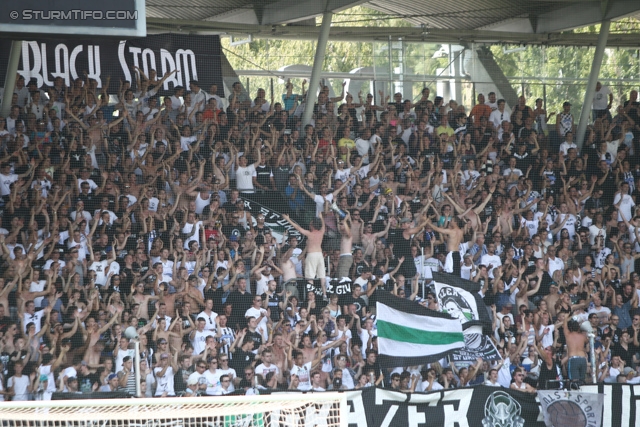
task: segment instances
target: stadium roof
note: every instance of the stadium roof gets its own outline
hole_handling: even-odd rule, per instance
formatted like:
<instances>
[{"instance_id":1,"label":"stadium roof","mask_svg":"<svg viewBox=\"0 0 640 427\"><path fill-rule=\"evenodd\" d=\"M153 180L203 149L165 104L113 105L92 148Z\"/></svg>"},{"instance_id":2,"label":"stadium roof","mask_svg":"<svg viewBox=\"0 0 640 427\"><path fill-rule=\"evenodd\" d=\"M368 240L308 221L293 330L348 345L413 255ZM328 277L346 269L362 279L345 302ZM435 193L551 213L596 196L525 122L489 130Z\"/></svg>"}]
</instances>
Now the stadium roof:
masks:
<instances>
[{"instance_id":1,"label":"stadium roof","mask_svg":"<svg viewBox=\"0 0 640 427\"><path fill-rule=\"evenodd\" d=\"M174 0L146 0L148 32L162 32L172 28L192 32L235 34L250 34L259 38L296 38L317 39L318 29L312 19L326 11L338 12L360 4L395 17L402 18L415 26L411 28L379 28L332 26L330 39L357 41L402 37L407 41L456 42L488 42L578 45L595 45L597 34L576 34L567 30L640 14L640 0L583 1L579 0L461 0L453 1L431 0L375 0L368 2L348 0L229 0L185 0L179 3ZM612 46L640 46L640 38L637 34L610 34L607 45Z\"/></svg>"}]
</instances>

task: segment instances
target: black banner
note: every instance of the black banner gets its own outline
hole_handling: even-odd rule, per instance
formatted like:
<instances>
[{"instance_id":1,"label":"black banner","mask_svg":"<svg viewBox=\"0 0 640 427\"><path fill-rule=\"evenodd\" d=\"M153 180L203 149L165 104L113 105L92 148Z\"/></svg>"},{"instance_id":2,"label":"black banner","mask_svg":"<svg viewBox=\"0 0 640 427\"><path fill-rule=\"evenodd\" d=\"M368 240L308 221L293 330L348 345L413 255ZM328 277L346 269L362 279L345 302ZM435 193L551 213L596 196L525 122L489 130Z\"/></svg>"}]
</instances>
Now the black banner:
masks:
<instances>
[{"instance_id":1,"label":"black banner","mask_svg":"<svg viewBox=\"0 0 640 427\"><path fill-rule=\"evenodd\" d=\"M272 236L275 237L278 242L282 242L285 231L291 236L296 236L300 245L304 247L305 236L298 232L289 221L285 220L281 213L252 199L251 195L243 194L242 197L246 209L250 211L254 218L261 214L265 215L265 225L269 227L272 233Z\"/></svg>"},{"instance_id":2,"label":"black banner","mask_svg":"<svg viewBox=\"0 0 640 427\"><path fill-rule=\"evenodd\" d=\"M35 79L39 88L53 86L53 82L56 77L62 77L67 88L77 78L85 79L84 73L98 82L98 88L102 88L106 81L107 76L112 76L108 94L116 94L121 80L131 82L136 80L131 67L137 66L149 77L151 70L156 70L158 80L167 72L177 70L163 84L159 91L159 95L172 95L174 86L184 86L188 91L190 81L198 81L201 89L207 92L212 84L218 85L218 96L224 96L221 66L221 45L219 36L204 36L173 34L163 34L125 40L49 39L23 42L18 71L26 80ZM0 40L0 75L5 75L11 46L11 40Z\"/></svg>"},{"instance_id":3,"label":"black banner","mask_svg":"<svg viewBox=\"0 0 640 427\"><path fill-rule=\"evenodd\" d=\"M463 427L545 427L535 395L497 387L477 386L479 387L457 389L427 393L418 393L408 394L373 388L366 388L361 391L348 393L349 413L349 427L389 427L393 426L424 427L456 426Z\"/></svg>"},{"instance_id":4,"label":"black banner","mask_svg":"<svg viewBox=\"0 0 640 427\"><path fill-rule=\"evenodd\" d=\"M356 391L347 392L349 411L349 427L436 427L447 426L470 427L545 427L538 395L497 387L477 386L472 388L466 388L426 393L400 393L371 387ZM594 386L586 386L572 393L578 396L580 392L589 393L603 393L605 397L602 418L602 427L633 427L638 425L636 408L640 403L640 387L623 384L602 384ZM585 427L591 423L579 424L579 420L588 418L574 413L570 427Z\"/></svg>"}]
</instances>

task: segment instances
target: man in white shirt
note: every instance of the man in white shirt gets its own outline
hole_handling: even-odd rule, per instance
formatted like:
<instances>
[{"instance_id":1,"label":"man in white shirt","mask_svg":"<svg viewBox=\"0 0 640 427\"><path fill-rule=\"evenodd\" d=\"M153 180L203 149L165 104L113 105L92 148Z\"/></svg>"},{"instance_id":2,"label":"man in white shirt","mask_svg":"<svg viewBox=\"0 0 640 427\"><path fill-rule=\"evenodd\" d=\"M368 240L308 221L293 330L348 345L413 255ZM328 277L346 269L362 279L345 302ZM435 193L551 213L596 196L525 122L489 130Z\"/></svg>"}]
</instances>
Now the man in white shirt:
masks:
<instances>
[{"instance_id":1,"label":"man in white shirt","mask_svg":"<svg viewBox=\"0 0 640 427\"><path fill-rule=\"evenodd\" d=\"M14 136L16 135L16 124L19 123L24 126L24 122L19 118L20 114L20 108L17 106L12 106L9 114L6 119L6 128L9 133Z\"/></svg>"},{"instance_id":2,"label":"man in white shirt","mask_svg":"<svg viewBox=\"0 0 640 427\"><path fill-rule=\"evenodd\" d=\"M500 383L498 381L498 370L494 368L491 368L489 372L489 376L487 380L485 381L484 385L494 387L502 387Z\"/></svg>"},{"instance_id":3,"label":"man in white shirt","mask_svg":"<svg viewBox=\"0 0 640 427\"><path fill-rule=\"evenodd\" d=\"M206 320L204 328L205 330L214 331L214 333L217 329L217 325L216 321L218 314L213 311L213 300L208 297L205 301L205 309L199 314L195 317L198 319L202 318Z\"/></svg>"},{"instance_id":4,"label":"man in white shirt","mask_svg":"<svg viewBox=\"0 0 640 427\"><path fill-rule=\"evenodd\" d=\"M616 194L614 198L613 205L619 205L618 210L618 221L623 221L623 216L629 222L633 217L633 208L635 207L635 203L632 198L629 194L629 186L628 182L624 181L620 183L619 190Z\"/></svg>"},{"instance_id":5,"label":"man in white shirt","mask_svg":"<svg viewBox=\"0 0 640 427\"><path fill-rule=\"evenodd\" d=\"M196 321L196 330L194 330L189 334L190 341L194 349L193 354L198 355L204 351L206 347L207 337L215 337L215 336L212 330L206 330L205 326L208 321L202 317L198 317Z\"/></svg>"},{"instance_id":6,"label":"man in white shirt","mask_svg":"<svg viewBox=\"0 0 640 427\"><path fill-rule=\"evenodd\" d=\"M214 85L211 85L208 93L205 93L206 102L207 102L212 98L216 99L216 104L218 108L222 109L226 109L225 103L221 97L217 95L217 89L218 89L217 85L213 84Z\"/></svg>"},{"instance_id":7,"label":"man in white shirt","mask_svg":"<svg viewBox=\"0 0 640 427\"><path fill-rule=\"evenodd\" d=\"M493 270L497 267L502 266L501 260L499 256L495 254L495 244L490 242L487 246L487 254L483 255L480 260L480 264L487 266L490 278L494 279Z\"/></svg>"},{"instance_id":8,"label":"man in white shirt","mask_svg":"<svg viewBox=\"0 0 640 427\"><path fill-rule=\"evenodd\" d=\"M556 256L556 248L554 245L550 245L547 249L548 263L548 270L549 276L553 277L554 272L558 270L564 272L565 265L562 259Z\"/></svg>"},{"instance_id":9,"label":"man in white shirt","mask_svg":"<svg viewBox=\"0 0 640 427\"><path fill-rule=\"evenodd\" d=\"M198 112L204 109L206 99L206 95L204 91L200 89L199 83L195 80L190 80L191 100L191 106L192 108L199 104Z\"/></svg>"},{"instance_id":10,"label":"man in white shirt","mask_svg":"<svg viewBox=\"0 0 640 427\"><path fill-rule=\"evenodd\" d=\"M182 98L184 95L185 90L184 87L179 85L174 88L174 94L169 98L171 101L171 109L174 110L179 110L182 105Z\"/></svg>"},{"instance_id":11,"label":"man in white shirt","mask_svg":"<svg viewBox=\"0 0 640 427\"><path fill-rule=\"evenodd\" d=\"M236 174L236 188L243 193L254 193L253 177L257 176L256 167L260 165L261 161L261 151L258 147L257 151L257 161L253 164L248 165L247 158L244 154L242 155L238 154Z\"/></svg>"},{"instance_id":12,"label":"man in white shirt","mask_svg":"<svg viewBox=\"0 0 640 427\"><path fill-rule=\"evenodd\" d=\"M18 175L14 173L11 173L11 164L7 163L3 163L0 167L0 196L4 197L8 202L8 197L11 192L11 184L19 180L18 179L26 177L31 174L34 159L33 158L30 166L29 171L24 173L25 174Z\"/></svg>"},{"instance_id":13,"label":"man in white shirt","mask_svg":"<svg viewBox=\"0 0 640 427\"><path fill-rule=\"evenodd\" d=\"M255 375L261 375L264 380L269 372L274 372L279 379L281 372L277 365L272 363L273 357L273 351L269 348L267 348L262 351L261 357L262 363L255 367Z\"/></svg>"},{"instance_id":14,"label":"man in white shirt","mask_svg":"<svg viewBox=\"0 0 640 427\"><path fill-rule=\"evenodd\" d=\"M601 82L597 82L592 104L593 114L593 121L600 117L606 116L610 116L609 109L611 108L613 100L613 95L610 88L606 86L602 86Z\"/></svg>"},{"instance_id":15,"label":"man in white shirt","mask_svg":"<svg viewBox=\"0 0 640 427\"><path fill-rule=\"evenodd\" d=\"M24 363L21 359L14 362L14 375L8 379L7 388L8 392L13 394L12 401L25 401L29 400L29 391L31 390L30 379L27 375L23 375Z\"/></svg>"},{"instance_id":16,"label":"man in white shirt","mask_svg":"<svg viewBox=\"0 0 640 427\"><path fill-rule=\"evenodd\" d=\"M573 148L577 149L577 145L574 143L573 138L573 132L570 131L565 134L565 141L560 144L559 152L562 154L565 159L566 159L569 149Z\"/></svg>"},{"instance_id":17,"label":"man in white shirt","mask_svg":"<svg viewBox=\"0 0 640 427\"><path fill-rule=\"evenodd\" d=\"M174 385L174 372L175 372L173 360L167 352L160 355L160 363L154 368L154 372L157 383L155 397L160 397L175 396Z\"/></svg>"},{"instance_id":18,"label":"man in white shirt","mask_svg":"<svg viewBox=\"0 0 640 427\"><path fill-rule=\"evenodd\" d=\"M363 164L368 164L370 160L369 158L369 154L371 151L372 145L370 140L371 138L371 131L369 128L365 128L362 132L360 136L355 140L356 149L361 157L362 155L362 160Z\"/></svg>"},{"instance_id":19,"label":"man in white shirt","mask_svg":"<svg viewBox=\"0 0 640 427\"><path fill-rule=\"evenodd\" d=\"M375 149L378 145L382 143L382 137L385 131L385 125L378 125L376 128L375 133L371 136L370 140L372 149L375 150Z\"/></svg>"},{"instance_id":20,"label":"man in white shirt","mask_svg":"<svg viewBox=\"0 0 640 427\"><path fill-rule=\"evenodd\" d=\"M498 139L501 139L503 131L502 126L503 121L510 121L510 113L504 109L506 103L504 99L497 100L497 108L493 110L489 117L489 121L498 132ZM490 103L485 103L488 105Z\"/></svg>"},{"instance_id":21,"label":"man in white shirt","mask_svg":"<svg viewBox=\"0 0 640 427\"><path fill-rule=\"evenodd\" d=\"M487 105L494 111L499 108L500 101L505 101L501 99L496 101L497 96L496 96L495 92L489 92L488 96L488 100L484 104ZM504 119L507 120L509 119Z\"/></svg>"},{"instance_id":22,"label":"man in white shirt","mask_svg":"<svg viewBox=\"0 0 640 427\"><path fill-rule=\"evenodd\" d=\"M293 365L290 370L291 376L296 375L299 381L297 389L301 391L308 391L312 388L311 381L311 371L317 364L314 366L313 362L304 363L304 356L302 352L294 349L292 356L293 360ZM321 360L318 357L317 361Z\"/></svg>"},{"instance_id":23,"label":"man in white shirt","mask_svg":"<svg viewBox=\"0 0 640 427\"><path fill-rule=\"evenodd\" d=\"M311 377L312 385L311 389L314 391L326 391L326 390L322 385L321 375L320 372L316 371L312 373Z\"/></svg>"},{"instance_id":24,"label":"man in white shirt","mask_svg":"<svg viewBox=\"0 0 640 427\"><path fill-rule=\"evenodd\" d=\"M519 177L523 175L522 171L516 167L516 161L517 161L515 157L511 157L509 160L509 167L503 171L503 176L506 177L508 183L512 183L517 182Z\"/></svg>"},{"instance_id":25,"label":"man in white shirt","mask_svg":"<svg viewBox=\"0 0 640 427\"><path fill-rule=\"evenodd\" d=\"M600 293L596 292L592 297L593 307L589 308L588 313L590 315L595 313L598 319L597 326L602 330L609 326L610 321L611 311L609 308L602 305L602 298Z\"/></svg>"}]
</instances>

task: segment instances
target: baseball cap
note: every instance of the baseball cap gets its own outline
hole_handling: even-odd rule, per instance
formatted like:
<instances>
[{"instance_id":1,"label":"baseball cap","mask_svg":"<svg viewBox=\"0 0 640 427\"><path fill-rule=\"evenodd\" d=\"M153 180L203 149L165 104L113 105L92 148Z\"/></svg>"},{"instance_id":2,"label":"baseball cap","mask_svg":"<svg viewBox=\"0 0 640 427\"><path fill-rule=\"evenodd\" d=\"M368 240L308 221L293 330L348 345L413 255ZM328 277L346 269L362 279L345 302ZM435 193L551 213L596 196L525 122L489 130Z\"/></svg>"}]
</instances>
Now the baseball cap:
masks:
<instances>
[{"instance_id":1,"label":"baseball cap","mask_svg":"<svg viewBox=\"0 0 640 427\"><path fill-rule=\"evenodd\" d=\"M229 241L234 242L238 241L238 236L236 235L232 235L229 237Z\"/></svg>"},{"instance_id":2,"label":"baseball cap","mask_svg":"<svg viewBox=\"0 0 640 427\"><path fill-rule=\"evenodd\" d=\"M160 358L162 359L166 359L170 357L169 356L167 353L163 353Z\"/></svg>"},{"instance_id":3,"label":"baseball cap","mask_svg":"<svg viewBox=\"0 0 640 427\"><path fill-rule=\"evenodd\" d=\"M67 381L68 383L71 382L76 381L76 382L78 381L77 377L73 376L74 377L68 377Z\"/></svg>"},{"instance_id":4,"label":"baseball cap","mask_svg":"<svg viewBox=\"0 0 640 427\"><path fill-rule=\"evenodd\" d=\"M572 104L570 102L566 101L563 103L563 106L571 106Z\"/></svg>"},{"instance_id":5,"label":"baseball cap","mask_svg":"<svg viewBox=\"0 0 640 427\"><path fill-rule=\"evenodd\" d=\"M408 223L412 221L412 219L408 218L404 217L406 218L402 218L399 222L401 224L403 224Z\"/></svg>"},{"instance_id":6,"label":"baseball cap","mask_svg":"<svg viewBox=\"0 0 640 427\"><path fill-rule=\"evenodd\" d=\"M107 377L107 381L110 381L118 377L117 376L115 373L112 373Z\"/></svg>"},{"instance_id":7,"label":"baseball cap","mask_svg":"<svg viewBox=\"0 0 640 427\"><path fill-rule=\"evenodd\" d=\"M190 377L187 382L187 385L197 385L199 381L198 382L198 378L194 377Z\"/></svg>"}]
</instances>

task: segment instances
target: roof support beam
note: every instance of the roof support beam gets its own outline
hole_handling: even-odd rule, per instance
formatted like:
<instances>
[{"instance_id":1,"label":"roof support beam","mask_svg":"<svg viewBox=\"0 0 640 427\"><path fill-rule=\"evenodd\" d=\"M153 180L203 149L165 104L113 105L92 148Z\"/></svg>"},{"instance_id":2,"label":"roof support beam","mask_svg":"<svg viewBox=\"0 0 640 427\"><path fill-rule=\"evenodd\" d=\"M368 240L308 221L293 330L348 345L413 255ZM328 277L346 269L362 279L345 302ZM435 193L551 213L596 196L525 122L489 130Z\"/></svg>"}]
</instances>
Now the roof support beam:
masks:
<instances>
[{"instance_id":1,"label":"roof support beam","mask_svg":"<svg viewBox=\"0 0 640 427\"><path fill-rule=\"evenodd\" d=\"M581 151L584 141L586 129L591 112L591 106L603 58L608 36L609 36L610 20L604 20L601 24L600 33L598 37L598 42L595 51L585 95L583 102L577 133L575 141L579 151Z\"/></svg>"},{"instance_id":2,"label":"roof support beam","mask_svg":"<svg viewBox=\"0 0 640 427\"><path fill-rule=\"evenodd\" d=\"M318 16L322 14L326 11L336 12L350 8L365 2L367 0L329 0L325 1L309 0L299 0L293 2L289 0L282 0L275 3L265 5L262 11L262 15L260 21L261 25L270 25L293 22L305 19L314 16Z\"/></svg>"},{"instance_id":3,"label":"roof support beam","mask_svg":"<svg viewBox=\"0 0 640 427\"><path fill-rule=\"evenodd\" d=\"M603 2L588 2L578 4L574 4L561 9L539 15L538 22L537 32L541 33L558 31L590 25L598 24L602 20L608 20L617 19L628 15L638 11L639 8L637 0L608 0Z\"/></svg>"},{"instance_id":4,"label":"roof support beam","mask_svg":"<svg viewBox=\"0 0 640 427\"><path fill-rule=\"evenodd\" d=\"M305 102L305 108L303 114L302 121L303 127L310 123L317 98L317 93L323 67L325 56L326 46L328 41L333 13L328 11L323 14L322 23L316 49L312 71L308 90Z\"/></svg>"},{"instance_id":5,"label":"roof support beam","mask_svg":"<svg viewBox=\"0 0 640 427\"><path fill-rule=\"evenodd\" d=\"M4 82L4 94L0 111L0 116L5 117L9 116L12 104L12 96L16 82L18 68L19 66L19 62L22 51L22 40L13 40L11 46L9 59Z\"/></svg>"},{"instance_id":6,"label":"roof support beam","mask_svg":"<svg viewBox=\"0 0 640 427\"><path fill-rule=\"evenodd\" d=\"M335 41L364 42L378 40L387 42L389 37L402 39L407 42L446 43L496 43L575 46L596 46L599 34L565 32L541 33L525 33L484 30L466 30L452 31L448 29L434 28L429 27L427 31L420 27L397 27L381 28L331 26L329 40ZM236 23L208 21L174 20L148 18L147 23L149 32L167 32L172 27L180 27L182 31L226 35L251 35L255 38L270 39L319 40L320 26L255 25ZM640 33L635 33L609 35L607 42L608 47L640 47ZM544 24L538 19L538 27Z\"/></svg>"}]
</instances>

